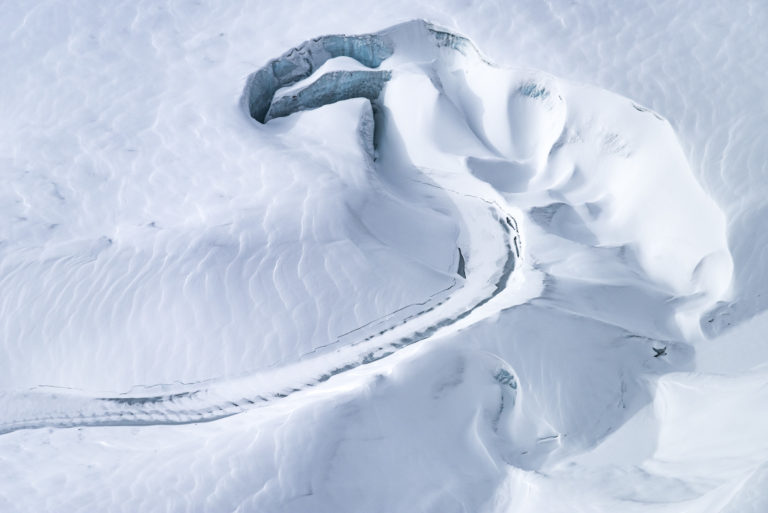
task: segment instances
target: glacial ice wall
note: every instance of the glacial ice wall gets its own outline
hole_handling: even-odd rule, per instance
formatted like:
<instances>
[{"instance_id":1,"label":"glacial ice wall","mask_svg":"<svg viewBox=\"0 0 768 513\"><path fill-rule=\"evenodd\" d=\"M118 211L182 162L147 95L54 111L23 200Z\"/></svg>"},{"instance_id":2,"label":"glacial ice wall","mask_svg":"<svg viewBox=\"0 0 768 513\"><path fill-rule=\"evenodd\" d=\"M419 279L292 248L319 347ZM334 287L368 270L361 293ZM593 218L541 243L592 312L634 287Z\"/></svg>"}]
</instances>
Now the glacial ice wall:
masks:
<instances>
[{"instance_id":1,"label":"glacial ice wall","mask_svg":"<svg viewBox=\"0 0 768 513\"><path fill-rule=\"evenodd\" d=\"M371 70L377 68L394 53L398 40L400 53L411 58L422 59L427 55L437 58L438 48L457 52L465 56L471 55L487 62L470 40L464 37L442 29L424 20L413 20L389 28L377 33L361 35L332 35L319 37L305 42L271 61L248 77L243 93L242 100L252 118L263 124L276 117L283 117L297 111L315 108L327 104L358 97L376 100L390 76L389 71L369 72L334 72L321 76L313 87L305 89L295 96L289 95L272 102L276 92L309 77L325 63L331 59L339 57L350 57Z\"/></svg>"},{"instance_id":2,"label":"glacial ice wall","mask_svg":"<svg viewBox=\"0 0 768 513\"><path fill-rule=\"evenodd\" d=\"M362 36L329 35L307 41L283 54L249 76L243 97L252 118L262 123L268 121L268 113L273 96L278 89L292 84L311 75L316 69L329 59L342 56L350 57L371 68L377 67L387 58L392 55L393 49L390 41L384 36L374 34Z\"/></svg>"},{"instance_id":3,"label":"glacial ice wall","mask_svg":"<svg viewBox=\"0 0 768 513\"><path fill-rule=\"evenodd\" d=\"M284 96L272 102L264 119L265 122L273 118L284 117L299 111L317 108L322 106L352 98L365 98L372 101L378 98L385 84L391 77L391 71L337 71L324 74L319 79L300 91L296 94Z\"/></svg>"}]
</instances>

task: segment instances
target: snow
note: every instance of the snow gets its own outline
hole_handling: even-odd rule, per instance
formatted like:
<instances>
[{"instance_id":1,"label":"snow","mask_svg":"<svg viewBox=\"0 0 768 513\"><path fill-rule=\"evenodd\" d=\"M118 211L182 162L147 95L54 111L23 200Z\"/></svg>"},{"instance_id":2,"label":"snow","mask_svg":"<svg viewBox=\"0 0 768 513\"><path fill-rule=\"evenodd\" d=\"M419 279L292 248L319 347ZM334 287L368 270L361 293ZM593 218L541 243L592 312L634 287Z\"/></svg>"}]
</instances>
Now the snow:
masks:
<instances>
[{"instance_id":1,"label":"snow","mask_svg":"<svg viewBox=\"0 0 768 513\"><path fill-rule=\"evenodd\" d=\"M0 158L0 432L0 511L492 511L763 512L768 506L766 298L762 295L768 276L762 215L766 210L766 97L761 72L768 67L765 5L749 1L738 6L676 2L597 4L559 2L358 2L105 4L11 3L2 12Z\"/></svg>"}]
</instances>

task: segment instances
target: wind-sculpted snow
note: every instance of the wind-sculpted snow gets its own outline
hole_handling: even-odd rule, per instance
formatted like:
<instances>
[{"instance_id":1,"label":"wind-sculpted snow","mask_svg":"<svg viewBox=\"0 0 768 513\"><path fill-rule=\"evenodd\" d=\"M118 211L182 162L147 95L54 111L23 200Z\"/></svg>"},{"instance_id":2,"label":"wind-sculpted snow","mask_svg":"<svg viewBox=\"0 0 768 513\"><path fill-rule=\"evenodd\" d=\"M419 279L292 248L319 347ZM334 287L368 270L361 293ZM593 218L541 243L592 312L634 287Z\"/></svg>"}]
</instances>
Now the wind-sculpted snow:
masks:
<instances>
[{"instance_id":1,"label":"wind-sculpted snow","mask_svg":"<svg viewBox=\"0 0 768 513\"><path fill-rule=\"evenodd\" d=\"M622 96L529 69L496 67L465 37L419 19L370 34L320 36L270 60L237 49L241 69L225 58L217 71L246 79L238 110L231 90L209 97L208 88L189 83L183 59L168 57L171 94L146 94L147 102L120 102L123 111L137 104L154 114L134 121L141 138L101 176L95 164L77 172L58 168L33 180L20 170L9 190L23 200L13 204L35 227L3 231L0 255L2 345L0 407L0 503L24 511L91 511L95 503L117 511L710 511L713 505L741 506L734 489L759 490L765 474L761 447L739 471L713 473L712 464L688 481L678 466L694 454L686 439L719 389L747 390L743 403L766 404L760 379L709 381L686 372L721 355L713 346L696 355L703 315L728 297L732 268L723 214L695 180L671 126L662 116ZM109 143L127 130L118 116L111 134L70 161L107 162ZM723 436L733 426L726 419L705 427L711 437ZM51 115L73 116L67 103ZM88 126L86 113L72 126ZM763 423L748 432L756 440ZM96 61L113 62L112 51Z\"/></svg>"},{"instance_id":2,"label":"wind-sculpted snow","mask_svg":"<svg viewBox=\"0 0 768 513\"><path fill-rule=\"evenodd\" d=\"M488 217L498 225L503 236L505 256L498 263L503 263L497 274L487 296L468 306L450 296L431 306L426 301L420 310L405 317L406 309L396 312L386 320L389 324L372 336L361 338L362 330L355 330L358 340L338 349L324 361L317 362L311 359L281 368L279 373L264 371L258 375L231 380L183 386L164 386L170 391L161 395L138 395L134 393L113 397L96 397L80 394L72 395L46 389L0 396L5 412L3 417L12 421L0 421L0 432L51 426L63 427L84 426L183 424L217 420L287 396L326 381L336 375L382 359L405 347L424 340L470 316L477 310L505 290L520 255L517 229L509 216L500 218L496 209L490 208ZM509 371L502 369L496 378L508 385L515 379ZM440 316L458 311L449 318ZM320 354L323 346L312 353Z\"/></svg>"},{"instance_id":3,"label":"wind-sculpted snow","mask_svg":"<svg viewBox=\"0 0 768 513\"><path fill-rule=\"evenodd\" d=\"M289 360L281 362L281 375L289 378L273 379L265 387L262 376L256 376L256 385L247 377L239 377L246 387L231 398L220 392L221 386L230 391L230 380L218 380L213 384L172 387L168 394L160 396L95 397L93 403L87 401L77 408L74 417L59 409L67 400L49 392L24 394L18 402L11 396L5 399L6 411L23 412L32 404L36 417L23 413L0 428L7 431L28 427L53 426L171 423L184 423L221 418L263 402L281 398L327 380L335 375L378 360L400 349L433 336L472 316L474 312L504 291L521 255L521 243L516 221L508 211L499 205L498 198L480 194L450 199L457 214L475 218L473 230L458 235L459 245L484 248L468 255L470 266L464 259L462 286L457 286L458 270L449 287L436 291L425 301L397 309L379 320L354 329L335 340L311 342L312 348L293 366ZM390 71L364 72L361 80L345 72L325 74L295 95L301 106L319 107L321 102L334 103L354 89L354 97L361 96L360 89L377 81L369 75L378 76L380 85L390 77ZM369 214L362 211L361 217L374 216L368 223L369 230L390 244L398 244L395 238L413 236L403 227L397 227L397 233L391 232L391 226L379 225L383 220L389 225L395 213L378 208ZM435 209L445 208L443 196L459 194L440 185L452 181L434 177L435 182L420 186L430 188L429 196L421 194L421 201ZM370 106L354 105L345 121L354 120L353 129L364 131L373 114ZM383 187L391 189L390 194L406 195L418 194L419 187L383 175ZM283 116L304 109L285 106L284 97L270 106L268 118ZM414 253L418 247L410 239L401 249L427 263L435 257ZM399 173L410 168L415 178L420 171L404 161L396 166ZM424 23L406 24L406 33L425 30ZM386 152L397 156L396 142L385 144ZM457 270L458 255L451 250L448 259ZM475 233L482 225L486 240L480 242ZM378 97L381 87L372 90L371 99ZM276 60L275 69L285 69L285 65ZM335 348L331 359L324 354ZM249 79L246 90L253 86L253 80ZM376 165L380 173L387 168ZM464 220L462 230L469 224Z\"/></svg>"}]
</instances>

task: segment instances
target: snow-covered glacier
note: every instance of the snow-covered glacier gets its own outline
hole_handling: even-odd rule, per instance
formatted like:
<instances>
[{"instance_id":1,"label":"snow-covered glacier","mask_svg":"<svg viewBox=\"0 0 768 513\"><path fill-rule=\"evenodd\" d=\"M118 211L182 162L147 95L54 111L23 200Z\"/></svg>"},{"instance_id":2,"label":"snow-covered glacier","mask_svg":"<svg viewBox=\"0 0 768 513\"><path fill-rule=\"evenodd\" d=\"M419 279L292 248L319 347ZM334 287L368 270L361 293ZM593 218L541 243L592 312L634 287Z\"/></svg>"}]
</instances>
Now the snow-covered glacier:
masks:
<instances>
[{"instance_id":1,"label":"snow-covered glacier","mask_svg":"<svg viewBox=\"0 0 768 513\"><path fill-rule=\"evenodd\" d=\"M409 5L300 3L295 4L67 4L10 5L3 15L4 105L0 252L0 511L517 511L761 512L768 507L768 419L766 319L761 293L766 274L758 215L764 208L766 165L758 142L766 96L742 104L743 95L759 90L756 56L768 10L754 2L739 34L731 35L739 13L682 2L608 8L554 2ZM680 54L690 43L689 23L704 47L719 39L714 68ZM731 122L726 140L715 126Z\"/></svg>"}]
</instances>

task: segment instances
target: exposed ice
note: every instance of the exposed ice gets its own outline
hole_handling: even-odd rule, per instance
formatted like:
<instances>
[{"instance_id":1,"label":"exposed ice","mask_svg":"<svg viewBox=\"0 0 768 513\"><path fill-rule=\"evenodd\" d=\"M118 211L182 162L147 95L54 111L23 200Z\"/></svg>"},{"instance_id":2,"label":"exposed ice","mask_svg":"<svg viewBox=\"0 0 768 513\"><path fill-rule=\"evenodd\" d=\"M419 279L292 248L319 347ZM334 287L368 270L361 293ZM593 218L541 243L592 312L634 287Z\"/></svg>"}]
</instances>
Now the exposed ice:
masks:
<instances>
[{"instance_id":1,"label":"exposed ice","mask_svg":"<svg viewBox=\"0 0 768 513\"><path fill-rule=\"evenodd\" d=\"M343 100L360 97L375 100L379 95L390 75L389 71L337 71L324 74L315 82L293 95L281 97L278 101L271 103L264 120L287 116L295 112L316 108Z\"/></svg>"},{"instance_id":2,"label":"exposed ice","mask_svg":"<svg viewBox=\"0 0 768 513\"><path fill-rule=\"evenodd\" d=\"M278 89L292 84L309 76L327 60L342 56L350 57L371 68L377 67L392 54L391 44L384 36L374 34L361 36L328 35L316 38L303 43L270 62L263 68L249 76L245 90L244 97L251 116L258 121L263 123L269 119L268 112L273 96ZM366 92L371 93L366 87Z\"/></svg>"}]
</instances>

